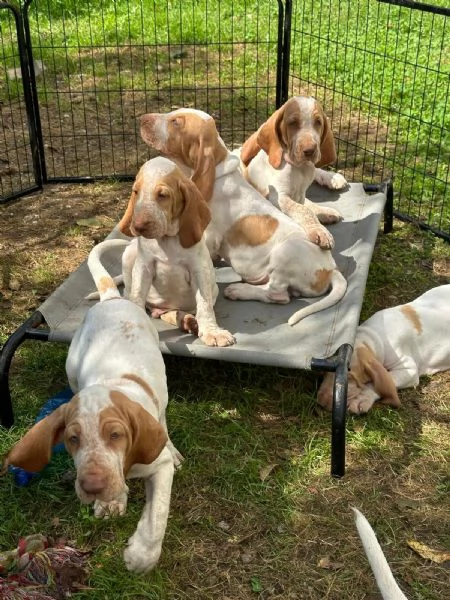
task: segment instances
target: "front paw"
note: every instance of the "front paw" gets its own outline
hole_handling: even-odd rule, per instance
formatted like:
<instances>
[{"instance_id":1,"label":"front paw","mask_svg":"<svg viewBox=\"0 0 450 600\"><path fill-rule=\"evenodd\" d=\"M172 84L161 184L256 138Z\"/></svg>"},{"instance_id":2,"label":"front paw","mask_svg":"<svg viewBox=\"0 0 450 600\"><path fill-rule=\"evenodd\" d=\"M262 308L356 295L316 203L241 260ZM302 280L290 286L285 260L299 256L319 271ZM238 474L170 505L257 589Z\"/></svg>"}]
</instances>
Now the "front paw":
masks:
<instances>
[{"instance_id":1,"label":"front paw","mask_svg":"<svg viewBox=\"0 0 450 600\"><path fill-rule=\"evenodd\" d=\"M139 574L143 574L148 572L155 567L159 559L161 552L161 546L155 548L149 547L147 543L142 543L141 537L134 534L129 539L127 548L124 551L124 561L127 569L132 572Z\"/></svg>"},{"instance_id":2,"label":"front paw","mask_svg":"<svg viewBox=\"0 0 450 600\"><path fill-rule=\"evenodd\" d=\"M322 207L321 205L320 210L316 211L316 215L321 224L330 224L337 223L343 220L342 215L336 209L327 207Z\"/></svg>"},{"instance_id":3,"label":"front paw","mask_svg":"<svg viewBox=\"0 0 450 600\"><path fill-rule=\"evenodd\" d=\"M127 505L127 496L123 497L118 500L107 502L102 501L97 499L94 504L94 513L95 517L100 518L107 519L111 517L121 516L125 514Z\"/></svg>"},{"instance_id":4,"label":"front paw","mask_svg":"<svg viewBox=\"0 0 450 600\"><path fill-rule=\"evenodd\" d=\"M340 189L344 189L348 184L348 183L344 176L339 173L333 173L332 175L327 182L327 186L331 189L340 190Z\"/></svg>"},{"instance_id":5,"label":"front paw","mask_svg":"<svg viewBox=\"0 0 450 600\"><path fill-rule=\"evenodd\" d=\"M367 414L372 407L376 399L372 394L366 394L363 390L360 394L352 398L348 398L347 403L347 409L350 414L359 415Z\"/></svg>"},{"instance_id":6,"label":"front paw","mask_svg":"<svg viewBox=\"0 0 450 600\"><path fill-rule=\"evenodd\" d=\"M307 229L308 240L311 242L319 246L320 248L328 250L334 248L334 239L331 233L324 227L320 226L311 228Z\"/></svg>"},{"instance_id":7,"label":"front paw","mask_svg":"<svg viewBox=\"0 0 450 600\"><path fill-rule=\"evenodd\" d=\"M205 345L210 346L226 347L234 344L236 340L232 334L228 331L224 329L220 329L213 331L207 331L201 334L200 338Z\"/></svg>"},{"instance_id":8,"label":"front paw","mask_svg":"<svg viewBox=\"0 0 450 600\"><path fill-rule=\"evenodd\" d=\"M231 300L237 300L241 299L241 292L242 286L241 282L236 284L231 284L229 285L225 288L223 293L225 297Z\"/></svg>"}]
</instances>

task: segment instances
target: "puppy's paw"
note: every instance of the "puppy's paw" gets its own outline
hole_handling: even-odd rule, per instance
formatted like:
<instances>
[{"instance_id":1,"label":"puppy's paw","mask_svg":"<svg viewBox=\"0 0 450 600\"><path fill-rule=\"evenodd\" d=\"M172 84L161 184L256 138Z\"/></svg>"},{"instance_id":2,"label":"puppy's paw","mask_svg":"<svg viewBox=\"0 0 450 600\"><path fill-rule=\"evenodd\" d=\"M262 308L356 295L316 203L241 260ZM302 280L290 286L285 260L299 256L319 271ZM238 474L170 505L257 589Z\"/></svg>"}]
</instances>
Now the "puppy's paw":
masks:
<instances>
[{"instance_id":1,"label":"puppy's paw","mask_svg":"<svg viewBox=\"0 0 450 600\"><path fill-rule=\"evenodd\" d=\"M155 567L159 559L161 552L161 546L154 548L150 546L141 539L139 535L134 534L129 539L127 548L124 551L124 561L127 569L132 572L139 574L143 574L148 572Z\"/></svg>"},{"instance_id":2,"label":"puppy's paw","mask_svg":"<svg viewBox=\"0 0 450 600\"><path fill-rule=\"evenodd\" d=\"M212 331L206 331L202 334L200 338L205 345L210 346L226 347L234 344L235 340L234 336L228 331L224 329L220 329Z\"/></svg>"},{"instance_id":3,"label":"puppy's paw","mask_svg":"<svg viewBox=\"0 0 450 600\"><path fill-rule=\"evenodd\" d=\"M241 297L242 284L238 283L239 284L231 284L226 287L223 292L225 297L231 300L237 300L241 299L242 295Z\"/></svg>"},{"instance_id":4,"label":"puppy's paw","mask_svg":"<svg viewBox=\"0 0 450 600\"><path fill-rule=\"evenodd\" d=\"M332 235L324 226L318 226L307 229L307 234L309 241L317 245L323 249L332 249L334 246L334 239Z\"/></svg>"},{"instance_id":5,"label":"puppy's paw","mask_svg":"<svg viewBox=\"0 0 450 600\"><path fill-rule=\"evenodd\" d=\"M107 519L111 517L121 516L125 514L127 505L127 496L125 495L118 500L115 500L110 502L106 502L96 499L94 505L94 513L95 517L100 518Z\"/></svg>"},{"instance_id":6,"label":"puppy's paw","mask_svg":"<svg viewBox=\"0 0 450 600\"><path fill-rule=\"evenodd\" d=\"M357 397L352 398L348 399L347 404L347 409L350 414L361 415L368 413L372 407L376 399L371 395L365 394L363 390Z\"/></svg>"},{"instance_id":7,"label":"puppy's paw","mask_svg":"<svg viewBox=\"0 0 450 600\"><path fill-rule=\"evenodd\" d=\"M170 439L169 440L166 445L170 452L172 456L175 468L180 468L182 463L184 459L183 455L179 452Z\"/></svg>"},{"instance_id":8,"label":"puppy's paw","mask_svg":"<svg viewBox=\"0 0 450 600\"><path fill-rule=\"evenodd\" d=\"M330 189L341 190L339 189L344 189L348 184L348 183L344 176L339 173L330 173L331 176L328 182L327 181L327 185Z\"/></svg>"},{"instance_id":9,"label":"puppy's paw","mask_svg":"<svg viewBox=\"0 0 450 600\"><path fill-rule=\"evenodd\" d=\"M343 220L342 216L336 209L322 206L316 211L316 215L321 224L331 224L339 222Z\"/></svg>"}]
</instances>

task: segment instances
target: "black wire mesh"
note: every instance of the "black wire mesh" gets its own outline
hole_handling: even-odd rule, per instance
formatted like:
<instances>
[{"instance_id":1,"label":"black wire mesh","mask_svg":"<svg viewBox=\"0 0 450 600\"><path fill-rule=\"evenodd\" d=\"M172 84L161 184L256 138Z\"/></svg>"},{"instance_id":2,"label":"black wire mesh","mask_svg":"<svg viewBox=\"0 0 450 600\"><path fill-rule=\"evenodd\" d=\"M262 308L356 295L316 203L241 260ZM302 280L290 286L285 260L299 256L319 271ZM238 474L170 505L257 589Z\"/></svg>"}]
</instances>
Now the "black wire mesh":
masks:
<instances>
[{"instance_id":1,"label":"black wire mesh","mask_svg":"<svg viewBox=\"0 0 450 600\"><path fill-rule=\"evenodd\" d=\"M435 7L405 0L357 0L298 0L294 5L291 34L290 94L304 93L313 95L320 99L332 120L334 132L338 139L338 166L350 180L377 181L392 177L394 181L396 214L441 234L450 236L449 164L450 132L449 93L450 77L448 22L450 9L445 7L446 1L434 2Z\"/></svg>"},{"instance_id":2,"label":"black wire mesh","mask_svg":"<svg viewBox=\"0 0 450 600\"><path fill-rule=\"evenodd\" d=\"M207 0L159 2L136 0L56 3L52 0L37 0L31 3L29 17L34 56L44 67L37 84L48 181L65 178L123 175L133 176L139 166L148 156L148 150L140 140L136 117L147 112L164 112L182 106L200 108L214 115L226 143L239 145L275 107L278 30L278 3L271 0L246 2L239 0L215 1Z\"/></svg>"},{"instance_id":3,"label":"black wire mesh","mask_svg":"<svg viewBox=\"0 0 450 600\"><path fill-rule=\"evenodd\" d=\"M234 148L253 132L288 94L311 94L321 100L331 120L338 144L338 167L349 179L375 183L393 177L396 213L450 239L449 162L450 135L449 82L448 0L434 0L433 6L410 0L172 0L165 2L154 0L23 0L22 12L28 44L19 54L11 10L0 10L0 99L3 146L0 150L0 201L20 194L35 182L74 181L106 177L132 177L149 154L138 133L137 117L145 112L166 111L183 106L201 108L215 117L225 142ZM31 118L24 108L23 80L9 76L20 71L19 56L33 49L28 58L33 109Z\"/></svg>"},{"instance_id":4,"label":"black wire mesh","mask_svg":"<svg viewBox=\"0 0 450 600\"><path fill-rule=\"evenodd\" d=\"M29 121L22 77L21 58L19 50L18 31L20 36L22 30L20 13L4 3L0 2L0 76L0 106L0 200L20 196L39 187L35 177L29 127Z\"/></svg>"}]
</instances>

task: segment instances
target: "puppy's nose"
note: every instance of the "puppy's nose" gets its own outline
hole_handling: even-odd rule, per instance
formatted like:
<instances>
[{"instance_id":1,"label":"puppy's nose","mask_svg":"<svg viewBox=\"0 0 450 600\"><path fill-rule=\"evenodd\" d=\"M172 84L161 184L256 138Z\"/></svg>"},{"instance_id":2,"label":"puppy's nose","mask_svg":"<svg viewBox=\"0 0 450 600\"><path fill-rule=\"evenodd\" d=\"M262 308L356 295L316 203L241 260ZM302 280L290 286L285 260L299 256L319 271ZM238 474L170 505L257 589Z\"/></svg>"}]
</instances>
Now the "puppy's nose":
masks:
<instances>
[{"instance_id":1,"label":"puppy's nose","mask_svg":"<svg viewBox=\"0 0 450 600\"><path fill-rule=\"evenodd\" d=\"M93 470L85 474L80 480L80 486L86 493L91 494L99 494L104 491L107 485L107 479L103 473L97 470Z\"/></svg>"},{"instance_id":2,"label":"puppy's nose","mask_svg":"<svg viewBox=\"0 0 450 600\"><path fill-rule=\"evenodd\" d=\"M317 149L317 144L310 144L312 145L304 146L303 149L303 153L305 157L310 158L316 153Z\"/></svg>"},{"instance_id":3,"label":"puppy's nose","mask_svg":"<svg viewBox=\"0 0 450 600\"><path fill-rule=\"evenodd\" d=\"M141 218L136 218L134 219L132 224L133 228L138 235L143 234L146 230L147 229L149 224L147 219L140 217Z\"/></svg>"}]
</instances>

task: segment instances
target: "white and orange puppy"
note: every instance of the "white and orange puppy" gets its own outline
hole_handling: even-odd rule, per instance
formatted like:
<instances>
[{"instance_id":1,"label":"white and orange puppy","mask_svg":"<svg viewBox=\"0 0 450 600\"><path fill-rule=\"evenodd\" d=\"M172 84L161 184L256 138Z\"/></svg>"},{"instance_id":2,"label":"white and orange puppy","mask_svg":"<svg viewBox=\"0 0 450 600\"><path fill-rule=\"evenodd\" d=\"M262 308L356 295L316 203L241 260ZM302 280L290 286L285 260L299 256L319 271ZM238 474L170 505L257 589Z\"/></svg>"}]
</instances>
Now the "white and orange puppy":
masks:
<instances>
[{"instance_id":1,"label":"white and orange puppy","mask_svg":"<svg viewBox=\"0 0 450 600\"><path fill-rule=\"evenodd\" d=\"M192 174L191 178L207 202L211 211L212 219L205 231L205 239L212 258L219 256L228 262L243 281L228 286L225 290L226 297L235 300L256 300L264 302L287 304L292 297L315 297L327 295L316 302L294 313L287 322L293 325L308 315L332 306L342 298L346 290L346 280L338 270L330 252L309 241L301 227L277 209L245 180L241 172L239 159L228 151L219 135L213 117L201 111L192 109L180 109L166 114L155 113L144 115L141 119L141 134L145 142L173 160Z\"/></svg>"},{"instance_id":2,"label":"white and orange puppy","mask_svg":"<svg viewBox=\"0 0 450 600\"><path fill-rule=\"evenodd\" d=\"M418 385L420 376L432 374L450 369L450 284L433 288L410 303L382 310L377 312L357 328L354 350L350 366L347 401L348 411L355 414L367 413L377 400L395 407L401 406L397 390ZM328 410L332 409L334 374L327 372L318 393L318 403Z\"/></svg>"},{"instance_id":3,"label":"white and orange puppy","mask_svg":"<svg viewBox=\"0 0 450 600\"><path fill-rule=\"evenodd\" d=\"M329 224L342 220L340 213L334 209L322 206L306 199L307 190L314 180L332 189L343 189L347 184L345 178L338 173L326 171L316 167L330 164L336 162L336 152L333 134L327 118L320 103L312 97L296 96L290 99L271 115L269 119L243 144L240 153L244 174L248 181L276 206L305 229L309 240L324 248L331 248L334 244L332 235L321 223Z\"/></svg>"},{"instance_id":4,"label":"white and orange puppy","mask_svg":"<svg viewBox=\"0 0 450 600\"><path fill-rule=\"evenodd\" d=\"M142 307L150 307L153 316L179 325L191 312L195 312L199 338L208 346L228 346L236 341L230 332L218 326L214 311L214 306L218 293L214 268L203 235L211 217L210 209L197 188L173 161L159 156L144 163L136 177L126 212L119 224L120 230L127 235L136 237L123 253L122 266L126 297ZM103 241L103 248L107 248L111 241Z\"/></svg>"},{"instance_id":5,"label":"white and orange puppy","mask_svg":"<svg viewBox=\"0 0 450 600\"><path fill-rule=\"evenodd\" d=\"M126 509L128 489L124 478L143 478L145 482L146 503L135 533L130 537L123 557L128 569L140 574L155 567L160 555L168 517L174 468L179 464L182 458L169 439L165 415L168 398L165 367L154 326L144 310L132 302L121 297L113 281L99 261L98 246L91 251L88 262L102 300L89 310L71 342L66 364L68 379L75 396L35 425L12 449L6 458L2 473L12 464L37 473L50 461L52 447L63 440L74 461L77 472L75 487L78 496L82 503L94 502L95 516L100 517L124 513Z\"/></svg>"}]
</instances>

